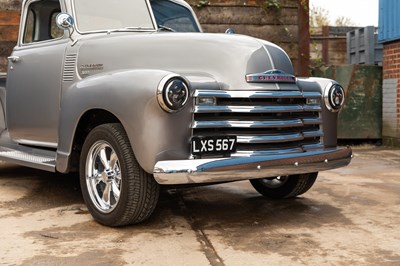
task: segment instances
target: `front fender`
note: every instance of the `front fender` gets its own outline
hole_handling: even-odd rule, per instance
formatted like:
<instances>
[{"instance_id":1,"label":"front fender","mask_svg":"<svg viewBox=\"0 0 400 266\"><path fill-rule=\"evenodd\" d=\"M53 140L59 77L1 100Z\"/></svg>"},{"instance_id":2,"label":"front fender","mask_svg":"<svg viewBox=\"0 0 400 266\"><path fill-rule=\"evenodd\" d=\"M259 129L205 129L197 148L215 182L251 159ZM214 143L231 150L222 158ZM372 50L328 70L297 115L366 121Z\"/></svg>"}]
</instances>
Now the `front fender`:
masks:
<instances>
[{"instance_id":1,"label":"front fender","mask_svg":"<svg viewBox=\"0 0 400 266\"><path fill-rule=\"evenodd\" d=\"M324 132L323 141L324 146L331 148L337 146L337 127L338 113L329 111L326 106L324 102L323 95L325 94L325 90L329 89L331 87L327 87L331 82L336 83L338 82L330 79L322 78L317 78L311 77L313 78L301 78L297 79L297 84L302 91L316 91L320 92L322 96L321 101L322 112L321 113L323 123L322 127Z\"/></svg>"},{"instance_id":2,"label":"front fender","mask_svg":"<svg viewBox=\"0 0 400 266\"><path fill-rule=\"evenodd\" d=\"M119 119L127 133L136 158L143 169L152 174L155 163L160 160L170 160L188 158L190 145L187 141L190 135L191 113L191 106L190 101L184 109L176 113L168 113L162 110L157 102L156 93L160 81L172 72L157 70L125 70L109 72L91 76L76 83L64 91L61 103L59 135L59 144L57 154L57 172L67 172L69 167L69 158L71 154L74 137L80 119L88 110L99 109L108 111Z\"/></svg>"}]
</instances>

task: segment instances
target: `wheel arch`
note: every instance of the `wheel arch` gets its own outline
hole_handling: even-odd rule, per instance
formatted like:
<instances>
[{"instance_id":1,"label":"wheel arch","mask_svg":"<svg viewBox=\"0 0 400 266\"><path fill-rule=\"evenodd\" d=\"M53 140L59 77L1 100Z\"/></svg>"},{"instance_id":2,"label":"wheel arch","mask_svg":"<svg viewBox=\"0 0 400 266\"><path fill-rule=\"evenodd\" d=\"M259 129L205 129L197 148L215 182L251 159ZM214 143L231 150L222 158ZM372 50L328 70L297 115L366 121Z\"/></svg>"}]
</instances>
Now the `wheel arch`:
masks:
<instances>
[{"instance_id":1,"label":"wheel arch","mask_svg":"<svg viewBox=\"0 0 400 266\"><path fill-rule=\"evenodd\" d=\"M92 109L86 111L80 118L80 119L75 130L75 133L73 138L71 155L68 159L68 166L67 168L71 171L79 171L79 166L80 155L82 148L83 144L88 135L92 129L100 125L110 123L121 123L121 121L112 113L106 110L102 109Z\"/></svg>"}]
</instances>

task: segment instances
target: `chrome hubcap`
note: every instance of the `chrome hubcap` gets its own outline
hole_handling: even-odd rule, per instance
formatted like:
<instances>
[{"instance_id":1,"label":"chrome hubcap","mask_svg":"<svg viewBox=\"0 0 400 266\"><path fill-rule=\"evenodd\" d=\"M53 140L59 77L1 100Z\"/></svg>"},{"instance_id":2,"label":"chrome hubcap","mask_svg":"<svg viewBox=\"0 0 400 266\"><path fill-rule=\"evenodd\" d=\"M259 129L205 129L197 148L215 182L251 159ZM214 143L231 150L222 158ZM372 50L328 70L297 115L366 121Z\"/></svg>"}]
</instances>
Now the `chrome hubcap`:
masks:
<instances>
[{"instance_id":1,"label":"chrome hubcap","mask_svg":"<svg viewBox=\"0 0 400 266\"><path fill-rule=\"evenodd\" d=\"M119 160L117 155L111 145L105 141L98 141L92 145L88 153L85 167L86 171L86 183L91 200L99 211L106 213L113 211L117 205L119 201L122 184L122 179Z\"/></svg>"},{"instance_id":2,"label":"chrome hubcap","mask_svg":"<svg viewBox=\"0 0 400 266\"><path fill-rule=\"evenodd\" d=\"M276 176L278 177L269 178L265 178L260 180L260 181L265 187L272 188L277 188L283 186L287 181L289 177L290 176Z\"/></svg>"}]
</instances>

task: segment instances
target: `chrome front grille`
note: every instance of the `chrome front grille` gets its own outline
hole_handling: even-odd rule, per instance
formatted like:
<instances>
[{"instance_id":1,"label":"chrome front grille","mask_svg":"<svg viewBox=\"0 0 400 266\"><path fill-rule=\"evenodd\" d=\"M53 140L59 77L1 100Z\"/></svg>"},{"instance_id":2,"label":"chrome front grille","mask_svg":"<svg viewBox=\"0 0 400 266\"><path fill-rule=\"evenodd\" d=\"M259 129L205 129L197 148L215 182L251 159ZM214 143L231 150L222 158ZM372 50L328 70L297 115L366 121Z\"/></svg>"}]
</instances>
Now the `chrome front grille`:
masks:
<instances>
[{"instance_id":1,"label":"chrome front grille","mask_svg":"<svg viewBox=\"0 0 400 266\"><path fill-rule=\"evenodd\" d=\"M296 152L321 148L323 135L320 116L321 108L320 104L321 94L316 92L282 91L209 91L199 90L194 93L195 103L193 111L193 121L192 125L193 135L199 137L232 135L237 137L237 152L231 156L244 156L274 154ZM212 105L199 105L200 98L208 98L214 100Z\"/></svg>"}]
</instances>

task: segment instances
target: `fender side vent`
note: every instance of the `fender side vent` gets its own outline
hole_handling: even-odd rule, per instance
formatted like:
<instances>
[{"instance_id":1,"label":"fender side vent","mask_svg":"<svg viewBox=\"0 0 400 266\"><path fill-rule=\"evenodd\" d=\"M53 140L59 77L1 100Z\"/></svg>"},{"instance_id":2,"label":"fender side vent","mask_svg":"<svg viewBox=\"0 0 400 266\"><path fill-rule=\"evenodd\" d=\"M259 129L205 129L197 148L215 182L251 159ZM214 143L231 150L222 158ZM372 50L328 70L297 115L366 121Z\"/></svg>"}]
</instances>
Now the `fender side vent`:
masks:
<instances>
[{"instance_id":1,"label":"fender side vent","mask_svg":"<svg viewBox=\"0 0 400 266\"><path fill-rule=\"evenodd\" d=\"M77 57L77 54L67 54L65 58L64 66L63 71L63 81L66 82L71 82L74 80Z\"/></svg>"}]
</instances>

